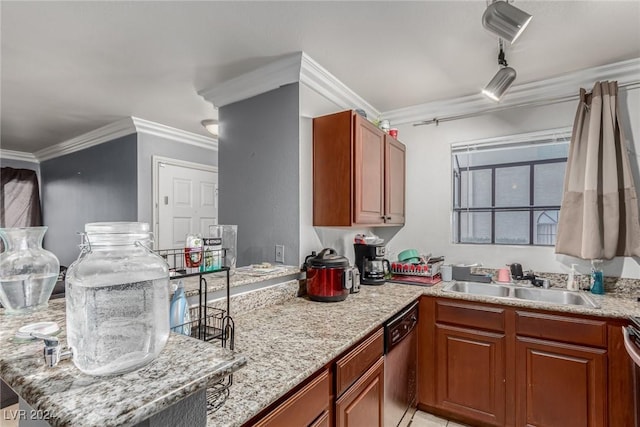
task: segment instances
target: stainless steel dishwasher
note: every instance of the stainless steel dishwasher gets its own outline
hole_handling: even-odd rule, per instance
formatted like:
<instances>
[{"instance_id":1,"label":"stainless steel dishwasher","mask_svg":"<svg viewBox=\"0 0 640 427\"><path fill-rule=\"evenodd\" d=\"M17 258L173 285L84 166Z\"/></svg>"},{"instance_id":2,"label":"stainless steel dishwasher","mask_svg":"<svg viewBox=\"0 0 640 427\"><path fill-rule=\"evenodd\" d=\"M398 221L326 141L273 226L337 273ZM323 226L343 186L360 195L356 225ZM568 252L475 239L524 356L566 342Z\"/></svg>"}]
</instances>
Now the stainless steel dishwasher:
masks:
<instances>
[{"instance_id":1,"label":"stainless steel dishwasher","mask_svg":"<svg viewBox=\"0 0 640 427\"><path fill-rule=\"evenodd\" d=\"M397 427L410 408L415 407L416 401L417 338L415 329L418 319L418 304L416 301L404 309L385 324L385 357L384 380L384 427Z\"/></svg>"}]
</instances>

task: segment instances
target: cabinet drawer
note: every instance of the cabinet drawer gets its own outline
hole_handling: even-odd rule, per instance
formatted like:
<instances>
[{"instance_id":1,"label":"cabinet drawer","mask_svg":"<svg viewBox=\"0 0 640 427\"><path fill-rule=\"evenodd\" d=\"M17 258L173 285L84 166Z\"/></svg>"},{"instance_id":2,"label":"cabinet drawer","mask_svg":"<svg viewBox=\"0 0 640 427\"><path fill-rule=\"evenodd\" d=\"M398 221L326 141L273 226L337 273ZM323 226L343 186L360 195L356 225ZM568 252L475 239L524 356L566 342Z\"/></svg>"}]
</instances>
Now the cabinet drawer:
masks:
<instances>
[{"instance_id":1,"label":"cabinet drawer","mask_svg":"<svg viewBox=\"0 0 640 427\"><path fill-rule=\"evenodd\" d=\"M475 304L438 300L436 303L436 322L470 327L476 329L482 329L502 332L505 328L505 316L504 309L495 307L491 307Z\"/></svg>"},{"instance_id":2,"label":"cabinet drawer","mask_svg":"<svg viewBox=\"0 0 640 427\"><path fill-rule=\"evenodd\" d=\"M607 347L607 323L603 321L577 318L532 312L516 311L516 335L525 336L597 347Z\"/></svg>"},{"instance_id":3,"label":"cabinet drawer","mask_svg":"<svg viewBox=\"0 0 640 427\"><path fill-rule=\"evenodd\" d=\"M336 362L336 396L338 397L383 355L384 344L383 333L383 329L380 329L343 357Z\"/></svg>"},{"instance_id":4,"label":"cabinet drawer","mask_svg":"<svg viewBox=\"0 0 640 427\"><path fill-rule=\"evenodd\" d=\"M276 427L287 425L308 426L322 414L328 411L331 403L331 384L329 372L327 369L314 379L308 384L255 424L255 426L264 427Z\"/></svg>"}]
</instances>

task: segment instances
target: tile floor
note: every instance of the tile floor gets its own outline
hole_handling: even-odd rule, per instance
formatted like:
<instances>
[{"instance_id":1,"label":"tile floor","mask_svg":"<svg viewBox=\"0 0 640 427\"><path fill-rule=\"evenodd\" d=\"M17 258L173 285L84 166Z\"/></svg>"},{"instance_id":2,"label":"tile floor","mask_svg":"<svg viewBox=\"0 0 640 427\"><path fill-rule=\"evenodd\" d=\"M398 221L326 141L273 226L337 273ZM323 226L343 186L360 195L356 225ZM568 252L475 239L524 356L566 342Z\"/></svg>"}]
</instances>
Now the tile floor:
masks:
<instances>
[{"instance_id":1,"label":"tile floor","mask_svg":"<svg viewBox=\"0 0 640 427\"><path fill-rule=\"evenodd\" d=\"M417 411L414 415L408 427L469 427L469 426L444 419L431 414L420 411Z\"/></svg>"}]
</instances>

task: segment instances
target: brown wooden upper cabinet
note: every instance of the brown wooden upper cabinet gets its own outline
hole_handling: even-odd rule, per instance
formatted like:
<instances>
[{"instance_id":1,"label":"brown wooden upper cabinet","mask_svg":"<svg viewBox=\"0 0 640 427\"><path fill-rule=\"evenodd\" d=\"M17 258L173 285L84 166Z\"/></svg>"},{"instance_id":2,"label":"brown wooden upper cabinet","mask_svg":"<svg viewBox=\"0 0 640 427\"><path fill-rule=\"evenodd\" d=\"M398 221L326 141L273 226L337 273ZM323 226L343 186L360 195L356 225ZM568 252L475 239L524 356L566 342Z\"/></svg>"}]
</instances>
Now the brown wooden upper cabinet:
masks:
<instances>
[{"instance_id":1,"label":"brown wooden upper cabinet","mask_svg":"<svg viewBox=\"0 0 640 427\"><path fill-rule=\"evenodd\" d=\"M313 226L390 225L403 225L405 220L405 146L353 111L345 111L313 119Z\"/></svg>"}]
</instances>

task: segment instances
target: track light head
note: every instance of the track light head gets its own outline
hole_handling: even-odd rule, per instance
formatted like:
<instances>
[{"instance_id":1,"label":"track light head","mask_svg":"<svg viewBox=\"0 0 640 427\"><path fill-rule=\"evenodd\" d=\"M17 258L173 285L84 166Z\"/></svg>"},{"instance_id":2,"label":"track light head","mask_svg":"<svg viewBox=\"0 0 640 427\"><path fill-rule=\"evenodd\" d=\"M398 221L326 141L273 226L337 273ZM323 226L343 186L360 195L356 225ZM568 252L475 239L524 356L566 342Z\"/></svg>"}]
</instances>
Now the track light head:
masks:
<instances>
[{"instance_id":1,"label":"track light head","mask_svg":"<svg viewBox=\"0 0 640 427\"><path fill-rule=\"evenodd\" d=\"M516 79L516 71L511 67L505 66L498 71L482 91L484 95L497 102L501 99L504 94L510 87Z\"/></svg>"},{"instance_id":2,"label":"track light head","mask_svg":"<svg viewBox=\"0 0 640 427\"><path fill-rule=\"evenodd\" d=\"M520 36L531 20L532 16L518 8L502 0L498 0L490 4L485 11L482 18L482 23L485 28L499 37L509 41L510 43L514 43L519 36Z\"/></svg>"}]
</instances>

